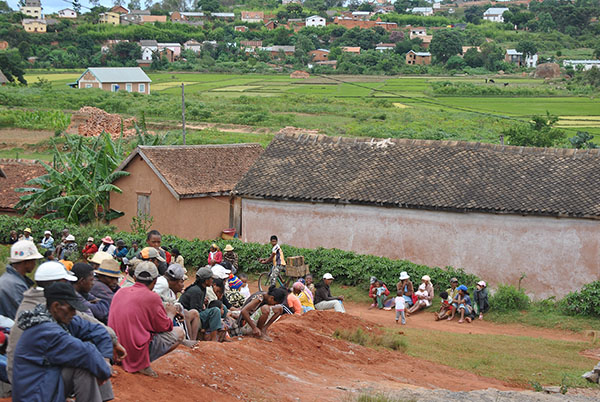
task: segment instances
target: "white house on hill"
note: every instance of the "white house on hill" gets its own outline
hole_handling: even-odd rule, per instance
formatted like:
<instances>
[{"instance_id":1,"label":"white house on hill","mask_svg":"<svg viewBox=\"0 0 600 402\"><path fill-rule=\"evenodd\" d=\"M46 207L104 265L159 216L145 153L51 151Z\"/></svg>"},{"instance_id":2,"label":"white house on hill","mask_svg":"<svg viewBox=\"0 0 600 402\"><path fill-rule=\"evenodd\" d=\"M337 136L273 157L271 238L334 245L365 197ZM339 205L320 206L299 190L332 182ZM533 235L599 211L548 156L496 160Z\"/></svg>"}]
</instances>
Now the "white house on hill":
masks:
<instances>
[{"instance_id":1,"label":"white house on hill","mask_svg":"<svg viewBox=\"0 0 600 402\"><path fill-rule=\"evenodd\" d=\"M507 8L489 8L489 9L485 11L483 15L483 19L488 21L504 23L503 13L510 10Z\"/></svg>"},{"instance_id":2,"label":"white house on hill","mask_svg":"<svg viewBox=\"0 0 600 402\"><path fill-rule=\"evenodd\" d=\"M313 16L307 18L305 24L306 27L324 27L326 26L326 22L325 18L322 17L317 15L313 15Z\"/></svg>"}]
</instances>

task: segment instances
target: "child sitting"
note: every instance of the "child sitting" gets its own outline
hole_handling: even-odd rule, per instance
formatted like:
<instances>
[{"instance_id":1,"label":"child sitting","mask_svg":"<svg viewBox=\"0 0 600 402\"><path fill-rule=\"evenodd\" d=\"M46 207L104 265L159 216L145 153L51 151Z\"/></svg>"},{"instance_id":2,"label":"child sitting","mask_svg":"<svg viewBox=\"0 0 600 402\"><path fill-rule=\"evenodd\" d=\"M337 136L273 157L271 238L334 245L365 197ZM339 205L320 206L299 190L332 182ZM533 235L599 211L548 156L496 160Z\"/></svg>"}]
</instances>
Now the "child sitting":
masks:
<instances>
[{"instance_id":1,"label":"child sitting","mask_svg":"<svg viewBox=\"0 0 600 402\"><path fill-rule=\"evenodd\" d=\"M425 283L422 283L419 287L417 292L415 292L415 296L416 296L418 300L424 299L428 297L428 292L427 292Z\"/></svg>"},{"instance_id":2,"label":"child sitting","mask_svg":"<svg viewBox=\"0 0 600 402\"><path fill-rule=\"evenodd\" d=\"M397 297L395 298L396 320L396 324L397 324L400 317L402 318L401 322L402 326L406 324L405 315L405 300L403 296L403 293L400 289L397 293Z\"/></svg>"},{"instance_id":3,"label":"child sitting","mask_svg":"<svg viewBox=\"0 0 600 402\"><path fill-rule=\"evenodd\" d=\"M251 295L248 284L248 277L245 273L240 273L238 276L242 283L242 285L239 289L239 292L245 297L246 301L250 296Z\"/></svg>"},{"instance_id":4,"label":"child sitting","mask_svg":"<svg viewBox=\"0 0 600 402\"><path fill-rule=\"evenodd\" d=\"M375 285L376 297L377 305L379 309L384 309L385 305L384 304L386 298L389 294L390 292L382 281L378 280ZM385 310L389 310L392 308L388 308Z\"/></svg>"},{"instance_id":5,"label":"child sitting","mask_svg":"<svg viewBox=\"0 0 600 402\"><path fill-rule=\"evenodd\" d=\"M445 318L451 315L452 311L452 301L449 296L447 292L440 292L441 304L439 311L435 314L435 320L437 321Z\"/></svg>"}]
</instances>

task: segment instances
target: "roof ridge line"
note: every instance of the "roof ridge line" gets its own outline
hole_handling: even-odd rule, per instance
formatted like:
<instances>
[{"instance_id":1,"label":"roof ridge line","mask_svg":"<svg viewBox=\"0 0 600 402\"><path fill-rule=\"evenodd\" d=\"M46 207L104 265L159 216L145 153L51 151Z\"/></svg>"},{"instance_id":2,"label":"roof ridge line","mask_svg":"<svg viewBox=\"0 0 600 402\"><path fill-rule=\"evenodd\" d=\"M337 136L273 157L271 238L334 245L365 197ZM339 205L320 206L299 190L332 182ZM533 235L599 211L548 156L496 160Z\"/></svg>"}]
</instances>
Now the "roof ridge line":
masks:
<instances>
[{"instance_id":1,"label":"roof ridge line","mask_svg":"<svg viewBox=\"0 0 600 402\"><path fill-rule=\"evenodd\" d=\"M403 145L437 147L452 147L505 153L549 155L578 158L585 157L600 157L600 149L553 148L533 147L520 146L453 140L430 140L398 138L353 137L333 136L328 136L323 134L301 133L277 133L274 139L289 139L294 140L300 143L310 142L314 144L321 143L332 145L353 145L364 144L374 146L382 143L386 143L392 145Z\"/></svg>"}]
</instances>

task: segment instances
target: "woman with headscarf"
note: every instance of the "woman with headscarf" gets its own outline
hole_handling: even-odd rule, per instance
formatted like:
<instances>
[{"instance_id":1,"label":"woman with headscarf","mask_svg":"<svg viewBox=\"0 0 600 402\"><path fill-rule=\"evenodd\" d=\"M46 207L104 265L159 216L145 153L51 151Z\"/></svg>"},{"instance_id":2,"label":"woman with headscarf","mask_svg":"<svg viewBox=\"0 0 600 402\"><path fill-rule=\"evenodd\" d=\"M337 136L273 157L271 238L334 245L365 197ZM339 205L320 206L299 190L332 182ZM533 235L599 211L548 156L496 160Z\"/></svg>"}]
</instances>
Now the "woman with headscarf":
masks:
<instances>
[{"instance_id":1,"label":"woman with headscarf","mask_svg":"<svg viewBox=\"0 0 600 402\"><path fill-rule=\"evenodd\" d=\"M418 299L414 304L408 311L409 314L412 314L418 311L418 310L426 308L432 305L432 303L434 296L434 289L429 276L425 274L422 278L422 282L421 286L425 285L425 290L427 295L423 297Z\"/></svg>"},{"instance_id":2,"label":"woman with headscarf","mask_svg":"<svg viewBox=\"0 0 600 402\"><path fill-rule=\"evenodd\" d=\"M371 275L370 279L369 296L373 301L374 302L370 305L369 309L371 309L377 306L377 290L376 292L378 282L377 278Z\"/></svg>"},{"instance_id":3,"label":"woman with headscarf","mask_svg":"<svg viewBox=\"0 0 600 402\"><path fill-rule=\"evenodd\" d=\"M208 260L208 264L209 266L213 266L217 264L219 264L223 261L223 257L222 253L220 249L216 243L213 243L210 248L209 253Z\"/></svg>"},{"instance_id":4,"label":"woman with headscarf","mask_svg":"<svg viewBox=\"0 0 600 402\"><path fill-rule=\"evenodd\" d=\"M303 313L310 311L315 309L312 295L310 292L302 282L298 281L299 282L294 283L292 289L293 292L298 298L302 307Z\"/></svg>"}]
</instances>

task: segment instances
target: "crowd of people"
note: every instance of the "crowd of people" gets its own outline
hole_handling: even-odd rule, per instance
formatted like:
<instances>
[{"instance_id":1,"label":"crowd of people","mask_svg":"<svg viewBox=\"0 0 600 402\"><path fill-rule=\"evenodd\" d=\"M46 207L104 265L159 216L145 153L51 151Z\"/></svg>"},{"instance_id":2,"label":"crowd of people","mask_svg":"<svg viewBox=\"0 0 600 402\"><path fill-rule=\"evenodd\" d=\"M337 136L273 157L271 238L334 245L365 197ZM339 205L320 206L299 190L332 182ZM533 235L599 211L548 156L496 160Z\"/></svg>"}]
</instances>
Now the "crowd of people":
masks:
<instances>
[{"instance_id":1,"label":"crowd of people","mask_svg":"<svg viewBox=\"0 0 600 402\"><path fill-rule=\"evenodd\" d=\"M406 317L428 307L432 306L434 301L434 287L428 274L421 277L421 282L416 291L408 273L404 271L400 273L399 280L396 285L396 296L390 296L390 292L384 282L374 277L370 278L369 296L373 301L370 308L377 308L390 311L395 306L396 314L396 323L406 324ZM435 321L444 320L452 321L457 315L459 318L458 323L471 323L477 316L481 321L490 308L488 297L487 285L485 281L478 281L472 299L466 284L459 285L458 278L451 278L449 288L439 294L440 300L440 307L434 314Z\"/></svg>"},{"instance_id":2,"label":"crowd of people","mask_svg":"<svg viewBox=\"0 0 600 402\"><path fill-rule=\"evenodd\" d=\"M106 401L114 398L110 378L113 374L113 365L120 364L125 371L156 377L150 363L181 345L192 348L200 341L230 342L245 336L254 336L270 342L269 327L283 314L301 315L312 310L330 310L344 312L343 297L331 296L330 285L334 278L328 272L316 285L310 274L294 283L290 289L271 285L268 290L251 293L248 284L248 276L239 270L239 258L230 243L221 251L217 244L212 244L207 256L207 265L197 269L193 283L185 286L188 279L184 258L177 249L163 247L161 234L155 230L148 231L144 247L134 243L128 246L123 240L115 241L108 235L97 244L91 236L81 249L67 229L62 232L60 241L55 241L49 230L38 243L31 237L31 228L26 228L21 235L11 231L9 263L0 280L0 366L0 381L11 384L13 401L31 401L35 400L64 401L70 394L83 401ZM286 262L276 236L271 236L272 254L259 262L271 265L272 271L278 273L284 269Z\"/></svg>"}]
</instances>

